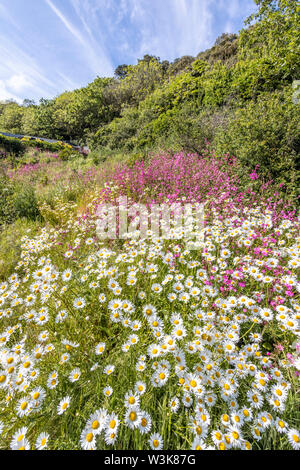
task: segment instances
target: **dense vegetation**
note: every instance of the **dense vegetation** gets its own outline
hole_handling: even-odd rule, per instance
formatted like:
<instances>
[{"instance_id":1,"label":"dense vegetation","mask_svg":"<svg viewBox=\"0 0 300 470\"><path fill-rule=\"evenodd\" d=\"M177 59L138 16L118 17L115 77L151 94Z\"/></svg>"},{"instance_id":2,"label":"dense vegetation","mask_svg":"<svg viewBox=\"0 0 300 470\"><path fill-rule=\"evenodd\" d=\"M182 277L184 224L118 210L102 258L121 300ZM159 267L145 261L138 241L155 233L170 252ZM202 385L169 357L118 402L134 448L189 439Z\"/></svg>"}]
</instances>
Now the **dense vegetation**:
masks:
<instances>
[{"instance_id":1,"label":"dense vegetation","mask_svg":"<svg viewBox=\"0 0 300 470\"><path fill-rule=\"evenodd\" d=\"M29 102L0 104L0 130L90 143L92 153L82 154L60 144L46 149L43 143L0 138L0 449L150 449L155 450L300 449L299 414L300 339L299 268L299 221L296 200L299 154L299 96L294 82L299 76L299 32L297 28L298 3L293 0L257 0L258 12L239 35L222 35L213 47L195 57L185 56L171 63L146 55L136 66L119 65L113 78L98 78L88 86L36 104ZM119 237L102 236L98 226L118 209L119 200L128 202L128 231L123 238L116 219ZM163 221L159 235L141 225L159 207ZM200 227L199 223L199 205L205 204Z\"/></svg>"},{"instance_id":2,"label":"dense vegetation","mask_svg":"<svg viewBox=\"0 0 300 470\"><path fill-rule=\"evenodd\" d=\"M258 7L257 14L247 19L244 29L238 34L222 34L211 49L199 53L196 57L184 56L171 63L158 57L147 55L135 65L122 65L117 67L114 78L97 78L85 88L62 94L51 100L42 99L38 106L27 99L22 106L12 102L0 104L0 130L88 143L92 149L98 149L103 155L120 152L146 153L153 150L162 149L200 151L205 147L208 140L219 153L227 152L236 155L249 169L259 165L262 172L286 186L286 192L293 197L299 182L296 171L299 160L300 145L298 92L294 87L300 73L299 6L297 0L256 0Z\"/></svg>"}]
</instances>

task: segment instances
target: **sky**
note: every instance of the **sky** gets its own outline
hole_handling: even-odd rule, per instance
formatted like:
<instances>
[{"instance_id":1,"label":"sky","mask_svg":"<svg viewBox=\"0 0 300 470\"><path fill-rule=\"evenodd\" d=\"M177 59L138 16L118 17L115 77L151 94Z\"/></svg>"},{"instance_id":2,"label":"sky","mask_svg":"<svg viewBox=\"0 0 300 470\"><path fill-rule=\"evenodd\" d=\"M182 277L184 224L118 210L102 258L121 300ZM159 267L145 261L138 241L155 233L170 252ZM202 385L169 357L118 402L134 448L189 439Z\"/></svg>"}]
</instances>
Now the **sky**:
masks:
<instances>
[{"instance_id":1,"label":"sky","mask_svg":"<svg viewBox=\"0 0 300 470\"><path fill-rule=\"evenodd\" d=\"M194 56L212 46L218 36L225 32L237 32L244 27L244 21L255 9L254 0L0 0L0 101L12 99L20 103L25 99L31 99L38 103L41 98L52 98L63 92L86 86L98 76L102 77L113 76L115 68L121 64L134 64L146 54L158 56L163 60L171 61L184 55Z\"/></svg>"}]
</instances>

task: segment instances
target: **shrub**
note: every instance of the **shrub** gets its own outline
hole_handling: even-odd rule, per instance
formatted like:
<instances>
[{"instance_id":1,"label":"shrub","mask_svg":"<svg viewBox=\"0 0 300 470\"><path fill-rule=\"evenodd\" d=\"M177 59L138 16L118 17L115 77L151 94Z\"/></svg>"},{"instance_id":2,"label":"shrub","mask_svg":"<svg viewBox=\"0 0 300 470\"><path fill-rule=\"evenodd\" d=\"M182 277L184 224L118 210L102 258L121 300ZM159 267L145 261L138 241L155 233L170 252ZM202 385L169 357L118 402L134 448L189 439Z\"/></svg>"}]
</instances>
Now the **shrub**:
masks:
<instances>
[{"instance_id":1,"label":"shrub","mask_svg":"<svg viewBox=\"0 0 300 470\"><path fill-rule=\"evenodd\" d=\"M33 233L39 226L37 222L29 221L25 218L16 220L11 224L2 226L2 230L0 233L0 280L3 280L12 274L19 259L21 252L21 245L20 238L26 234L28 236L29 232Z\"/></svg>"},{"instance_id":2,"label":"shrub","mask_svg":"<svg viewBox=\"0 0 300 470\"><path fill-rule=\"evenodd\" d=\"M56 141L58 142L48 142L43 140L37 139L31 139L28 137L24 137L21 139L10 137L5 136L0 134L0 149L2 148L5 152L14 154L18 156L25 153L29 149L35 148L46 151L48 150L54 152L64 149L72 150L73 153L76 152L72 147L72 146L64 142Z\"/></svg>"},{"instance_id":3,"label":"shrub","mask_svg":"<svg viewBox=\"0 0 300 470\"><path fill-rule=\"evenodd\" d=\"M229 152L238 157L244 167L252 169L258 164L262 174L284 185L290 197L295 196L299 180L296 172L299 167L300 136L299 125L299 108L291 102L290 92L278 92L264 95L256 102L250 102L245 108L236 110L232 113L226 126L218 129L214 140L217 151L221 153Z\"/></svg>"},{"instance_id":4,"label":"shrub","mask_svg":"<svg viewBox=\"0 0 300 470\"><path fill-rule=\"evenodd\" d=\"M0 175L0 198L1 202L0 207L0 231L2 226L6 223L10 223L14 221L16 217L16 213L14 205L12 199L14 192L14 187L11 181L4 175Z\"/></svg>"},{"instance_id":5,"label":"shrub","mask_svg":"<svg viewBox=\"0 0 300 470\"><path fill-rule=\"evenodd\" d=\"M68 161L70 157L73 153L73 150L68 148L66 148L62 150L58 153L59 158L63 161Z\"/></svg>"},{"instance_id":6,"label":"shrub","mask_svg":"<svg viewBox=\"0 0 300 470\"><path fill-rule=\"evenodd\" d=\"M16 185L15 191L12 197L15 213L18 218L24 217L30 220L35 220L41 217L37 201L35 192L33 187L29 185Z\"/></svg>"}]
</instances>

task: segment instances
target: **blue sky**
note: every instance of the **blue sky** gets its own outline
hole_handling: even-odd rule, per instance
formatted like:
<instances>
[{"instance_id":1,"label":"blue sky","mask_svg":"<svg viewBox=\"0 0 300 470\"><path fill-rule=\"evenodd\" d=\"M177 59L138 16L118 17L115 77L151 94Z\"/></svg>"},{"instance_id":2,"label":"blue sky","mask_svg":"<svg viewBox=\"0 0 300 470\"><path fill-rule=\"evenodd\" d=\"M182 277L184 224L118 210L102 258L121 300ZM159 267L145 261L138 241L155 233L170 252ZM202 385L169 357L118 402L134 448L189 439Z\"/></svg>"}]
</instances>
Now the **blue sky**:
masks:
<instances>
[{"instance_id":1,"label":"blue sky","mask_svg":"<svg viewBox=\"0 0 300 470\"><path fill-rule=\"evenodd\" d=\"M171 61L183 55L194 55L212 46L218 36L223 32L237 32L242 29L244 19L255 10L254 0L0 0L0 100L13 99L21 103L25 98L33 99L38 102L41 97L51 98L65 91L85 86L98 76L113 76L114 69L120 64L134 64L147 53Z\"/></svg>"}]
</instances>

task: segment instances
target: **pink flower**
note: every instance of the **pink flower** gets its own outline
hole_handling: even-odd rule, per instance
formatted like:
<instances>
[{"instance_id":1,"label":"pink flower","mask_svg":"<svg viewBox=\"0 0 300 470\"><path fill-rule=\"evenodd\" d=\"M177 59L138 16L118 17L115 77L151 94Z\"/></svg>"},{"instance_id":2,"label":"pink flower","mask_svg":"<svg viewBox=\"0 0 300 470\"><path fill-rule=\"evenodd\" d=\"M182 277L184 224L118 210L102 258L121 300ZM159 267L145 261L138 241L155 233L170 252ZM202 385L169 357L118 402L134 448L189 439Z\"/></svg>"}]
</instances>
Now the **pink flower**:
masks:
<instances>
[{"instance_id":1,"label":"pink flower","mask_svg":"<svg viewBox=\"0 0 300 470\"><path fill-rule=\"evenodd\" d=\"M255 171L249 175L252 180L257 180L258 178L258 176L256 172Z\"/></svg>"},{"instance_id":2,"label":"pink flower","mask_svg":"<svg viewBox=\"0 0 300 470\"><path fill-rule=\"evenodd\" d=\"M287 359L291 362L293 362L293 355L291 353L287 353Z\"/></svg>"}]
</instances>

